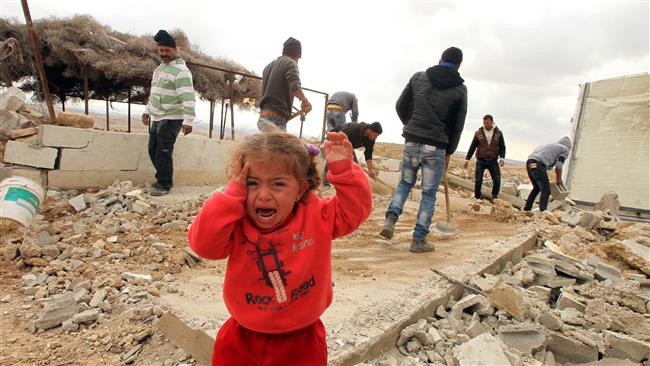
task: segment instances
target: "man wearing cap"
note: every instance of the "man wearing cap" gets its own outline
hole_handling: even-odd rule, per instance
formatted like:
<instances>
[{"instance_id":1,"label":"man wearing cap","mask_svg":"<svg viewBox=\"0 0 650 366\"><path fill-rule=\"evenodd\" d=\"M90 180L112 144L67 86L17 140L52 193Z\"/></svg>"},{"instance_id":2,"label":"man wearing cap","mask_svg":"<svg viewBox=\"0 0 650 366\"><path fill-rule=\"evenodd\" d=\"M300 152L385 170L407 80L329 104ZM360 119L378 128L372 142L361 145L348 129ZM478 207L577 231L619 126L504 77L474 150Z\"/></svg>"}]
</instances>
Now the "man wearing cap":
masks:
<instances>
[{"instance_id":1,"label":"man wearing cap","mask_svg":"<svg viewBox=\"0 0 650 366\"><path fill-rule=\"evenodd\" d=\"M371 178L376 178L376 174L373 163L373 155L374 145L377 138L383 131L382 126L379 121L369 124L361 122L359 123L352 123L344 124L340 131L341 132L345 133L353 148L354 149L364 147L364 155L367 167L368 167L368 173ZM328 169L326 164L324 171L323 182L324 186L330 186L330 185L327 179L327 173ZM354 152L352 156L355 163L359 163L357 157Z\"/></svg>"},{"instance_id":2,"label":"man wearing cap","mask_svg":"<svg viewBox=\"0 0 650 366\"><path fill-rule=\"evenodd\" d=\"M165 30L161 30L153 37L157 44L158 52L162 62L154 71L152 79L149 99L142 117L142 123L150 127L148 150L150 158L156 170L155 180L149 193L154 196L166 195L173 186L173 152L175 141L181 129L185 135L192 133L192 123L195 117L195 97L191 73L185 64L184 60L177 55L176 43L173 37Z\"/></svg>"},{"instance_id":3,"label":"man wearing cap","mask_svg":"<svg viewBox=\"0 0 650 366\"><path fill-rule=\"evenodd\" d=\"M497 198L500 188L500 167L504 166L506 149L504 137L500 129L494 125L493 116L488 114L483 117L483 126L476 131L468 152L463 166L467 169L469 161L476 150L475 187L475 199L482 199L481 191L484 173L486 169L489 171L493 183L490 202Z\"/></svg>"},{"instance_id":4,"label":"man wearing cap","mask_svg":"<svg viewBox=\"0 0 650 366\"><path fill-rule=\"evenodd\" d=\"M397 114L404 125L402 135L405 139L400 181L396 188L386 213L386 220L380 233L382 237L389 239L393 237L394 227L403 210L404 204L417 179L418 170L422 169L422 196L410 247L411 252L429 252L434 250L434 246L426 241L435 207L437 190L449 160L449 156L455 152L463 129L467 110L467 90L463 80L458 72L463 56L462 51L455 47L451 47L443 52L437 65L416 73L412 76L396 103Z\"/></svg>"},{"instance_id":5,"label":"man wearing cap","mask_svg":"<svg viewBox=\"0 0 650 366\"><path fill-rule=\"evenodd\" d=\"M346 121L346 113L351 110L351 121L355 124L358 120L358 101L356 96L352 93L344 91L340 91L333 94L329 99L326 106L327 112L327 131L340 131Z\"/></svg>"},{"instance_id":6,"label":"man wearing cap","mask_svg":"<svg viewBox=\"0 0 650 366\"><path fill-rule=\"evenodd\" d=\"M270 132L276 130L286 131L286 125L291 116L292 112L293 98L296 97L301 101L301 114L306 114L313 108L302 91L297 62L301 57L301 42L291 37L290 37L284 42L282 56L277 58L267 65L263 71L262 92L260 103L261 110L258 125L259 130L263 132Z\"/></svg>"}]
</instances>

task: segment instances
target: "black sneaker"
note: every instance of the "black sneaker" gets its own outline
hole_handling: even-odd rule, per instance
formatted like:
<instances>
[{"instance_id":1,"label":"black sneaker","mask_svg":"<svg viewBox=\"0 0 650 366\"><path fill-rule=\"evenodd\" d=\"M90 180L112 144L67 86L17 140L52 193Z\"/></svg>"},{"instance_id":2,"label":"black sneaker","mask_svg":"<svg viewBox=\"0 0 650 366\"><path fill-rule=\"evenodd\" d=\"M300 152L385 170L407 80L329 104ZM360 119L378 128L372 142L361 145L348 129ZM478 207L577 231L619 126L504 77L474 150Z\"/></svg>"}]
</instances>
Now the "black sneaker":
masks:
<instances>
[{"instance_id":1,"label":"black sneaker","mask_svg":"<svg viewBox=\"0 0 650 366\"><path fill-rule=\"evenodd\" d=\"M162 187L152 187L150 190L150 195L153 196L162 196L168 194L170 190Z\"/></svg>"}]
</instances>

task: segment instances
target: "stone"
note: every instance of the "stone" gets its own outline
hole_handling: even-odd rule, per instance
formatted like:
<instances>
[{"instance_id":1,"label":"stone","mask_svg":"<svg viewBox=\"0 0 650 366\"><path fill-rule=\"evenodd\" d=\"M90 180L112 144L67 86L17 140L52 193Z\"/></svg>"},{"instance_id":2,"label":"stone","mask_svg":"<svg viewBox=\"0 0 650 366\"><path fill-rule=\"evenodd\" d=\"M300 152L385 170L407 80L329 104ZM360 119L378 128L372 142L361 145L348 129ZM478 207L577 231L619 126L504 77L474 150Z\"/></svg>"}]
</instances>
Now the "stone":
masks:
<instances>
[{"instance_id":1,"label":"stone","mask_svg":"<svg viewBox=\"0 0 650 366\"><path fill-rule=\"evenodd\" d=\"M582 318L582 314L577 310L574 308L570 307L564 309L560 311L560 317L563 322L568 324L575 325L580 325L584 324L584 320Z\"/></svg>"},{"instance_id":2,"label":"stone","mask_svg":"<svg viewBox=\"0 0 650 366\"><path fill-rule=\"evenodd\" d=\"M581 214L579 211L571 210L567 212L562 216L561 221L567 224L572 227L576 227L579 223L580 222Z\"/></svg>"},{"instance_id":3,"label":"stone","mask_svg":"<svg viewBox=\"0 0 650 366\"><path fill-rule=\"evenodd\" d=\"M133 204L132 209L132 211L138 213L142 215L145 215L150 209L151 211L152 206L145 202L140 200L136 200Z\"/></svg>"},{"instance_id":4,"label":"stone","mask_svg":"<svg viewBox=\"0 0 650 366\"><path fill-rule=\"evenodd\" d=\"M151 275L145 274L140 274L128 272L123 272L121 276L123 280L128 280L126 281L132 280L132 281L140 279L145 281L146 282L150 282L152 279Z\"/></svg>"},{"instance_id":5,"label":"stone","mask_svg":"<svg viewBox=\"0 0 650 366\"><path fill-rule=\"evenodd\" d=\"M86 204L83 193L79 195L74 197L67 201L74 208L76 212L80 212L86 209Z\"/></svg>"},{"instance_id":6,"label":"stone","mask_svg":"<svg viewBox=\"0 0 650 366\"><path fill-rule=\"evenodd\" d=\"M68 292L54 299L44 307L44 311L34 323L35 328L46 330L60 325L65 321L73 317L77 312L78 307L71 292Z\"/></svg>"},{"instance_id":7,"label":"stone","mask_svg":"<svg viewBox=\"0 0 650 366\"><path fill-rule=\"evenodd\" d=\"M551 290L549 287L535 285L528 288L525 290L527 291L533 295L537 300L543 303L547 303L550 300Z\"/></svg>"},{"instance_id":8,"label":"stone","mask_svg":"<svg viewBox=\"0 0 650 366\"><path fill-rule=\"evenodd\" d=\"M24 262L25 264L36 267L46 267L49 263L50 262L45 259L41 258L28 258L24 260Z\"/></svg>"},{"instance_id":9,"label":"stone","mask_svg":"<svg viewBox=\"0 0 650 366\"><path fill-rule=\"evenodd\" d=\"M103 289L99 289L94 293L93 297L89 303L90 307L94 308L99 307L102 302L103 302L107 295L107 291Z\"/></svg>"},{"instance_id":10,"label":"stone","mask_svg":"<svg viewBox=\"0 0 650 366\"><path fill-rule=\"evenodd\" d=\"M613 191L609 191L604 194L601 198L594 206L594 210L605 212L609 212L613 214L618 216L620 212L620 202L617 193Z\"/></svg>"},{"instance_id":11,"label":"stone","mask_svg":"<svg viewBox=\"0 0 650 366\"><path fill-rule=\"evenodd\" d=\"M576 283L576 279L558 275L552 277L543 275L537 274L533 282L534 284L548 287L552 288L556 288L570 286Z\"/></svg>"},{"instance_id":12,"label":"stone","mask_svg":"<svg viewBox=\"0 0 650 366\"><path fill-rule=\"evenodd\" d=\"M465 332L468 336L472 339L486 332L487 332L487 330L485 326L481 323L479 319L474 319L468 326Z\"/></svg>"},{"instance_id":13,"label":"stone","mask_svg":"<svg viewBox=\"0 0 650 366\"><path fill-rule=\"evenodd\" d=\"M74 319L68 319L62 323L62 331L67 332L73 332L78 330L79 328L79 324L76 323L72 320Z\"/></svg>"},{"instance_id":14,"label":"stone","mask_svg":"<svg viewBox=\"0 0 650 366\"><path fill-rule=\"evenodd\" d=\"M53 148L43 147L10 140L6 143L4 158L4 162L33 167L49 169L54 169L56 160L58 155L58 150Z\"/></svg>"},{"instance_id":15,"label":"stone","mask_svg":"<svg viewBox=\"0 0 650 366\"><path fill-rule=\"evenodd\" d=\"M647 262L650 262L650 247L645 246L637 243L637 242L630 240L623 240L622 243L625 247L635 255L639 257Z\"/></svg>"},{"instance_id":16,"label":"stone","mask_svg":"<svg viewBox=\"0 0 650 366\"><path fill-rule=\"evenodd\" d=\"M468 310L468 313L472 314L474 309L477 305L481 305L480 309L483 314L478 315L492 315L487 313L486 309L491 307L489 301L482 295L475 294L471 294L464 297L454 304L451 308L451 314L454 318L462 320L462 315L463 311Z\"/></svg>"},{"instance_id":17,"label":"stone","mask_svg":"<svg viewBox=\"0 0 650 366\"><path fill-rule=\"evenodd\" d=\"M546 336L544 332L537 327L529 325L522 326L521 324L516 326L503 326L498 329L499 338L507 345L525 354L532 354L544 349L546 342Z\"/></svg>"},{"instance_id":18,"label":"stone","mask_svg":"<svg viewBox=\"0 0 650 366\"><path fill-rule=\"evenodd\" d=\"M550 339L546 349L552 352L556 361L562 363L583 363L598 361L598 351L594 348L588 346L576 340L567 337L557 332L551 332Z\"/></svg>"},{"instance_id":19,"label":"stone","mask_svg":"<svg viewBox=\"0 0 650 366\"><path fill-rule=\"evenodd\" d=\"M568 308L572 308L577 310L582 313L584 313L586 304L585 306L586 299L580 297L576 295L565 292L562 292L558 298L556 305L556 310L563 310Z\"/></svg>"},{"instance_id":20,"label":"stone","mask_svg":"<svg viewBox=\"0 0 650 366\"><path fill-rule=\"evenodd\" d=\"M619 333L606 330L603 332L607 346L605 353L605 355L612 358L627 359L637 362L641 362L650 359L650 343L641 341L621 333Z\"/></svg>"},{"instance_id":21,"label":"stone","mask_svg":"<svg viewBox=\"0 0 650 366\"><path fill-rule=\"evenodd\" d=\"M56 111L57 124L64 126L73 127L77 128L90 129L94 127L95 122L92 116L83 114L70 112Z\"/></svg>"},{"instance_id":22,"label":"stone","mask_svg":"<svg viewBox=\"0 0 650 366\"><path fill-rule=\"evenodd\" d=\"M24 108L26 101L26 96L18 87L10 86L5 92L0 95L0 110L6 110L16 112Z\"/></svg>"},{"instance_id":23,"label":"stone","mask_svg":"<svg viewBox=\"0 0 650 366\"><path fill-rule=\"evenodd\" d=\"M502 185L501 190L501 192L512 195L513 196L518 196L519 192L518 193L517 185L513 182L506 182Z\"/></svg>"},{"instance_id":24,"label":"stone","mask_svg":"<svg viewBox=\"0 0 650 366\"><path fill-rule=\"evenodd\" d=\"M421 349L422 345L417 339L418 338L413 338L408 342L406 343L406 347L407 351L411 353L415 353Z\"/></svg>"},{"instance_id":25,"label":"stone","mask_svg":"<svg viewBox=\"0 0 650 366\"><path fill-rule=\"evenodd\" d=\"M525 318L525 308L522 302L522 296L520 290L507 284L502 283L491 292L488 296L489 301L498 308L507 312L516 319L523 322Z\"/></svg>"},{"instance_id":26,"label":"stone","mask_svg":"<svg viewBox=\"0 0 650 366\"><path fill-rule=\"evenodd\" d=\"M599 222L603 220L602 214L598 212L592 212L586 211L581 214L580 220L578 223L578 225L586 229L586 230L590 230L594 228Z\"/></svg>"},{"instance_id":27,"label":"stone","mask_svg":"<svg viewBox=\"0 0 650 366\"><path fill-rule=\"evenodd\" d=\"M504 365L511 365L503 350L500 340L488 333L484 333L453 349L453 361L460 366L481 366Z\"/></svg>"},{"instance_id":28,"label":"stone","mask_svg":"<svg viewBox=\"0 0 650 366\"><path fill-rule=\"evenodd\" d=\"M537 322L543 326L551 330L558 330L562 329L563 325L562 320L551 311L546 310L537 317Z\"/></svg>"},{"instance_id":29,"label":"stone","mask_svg":"<svg viewBox=\"0 0 650 366\"><path fill-rule=\"evenodd\" d=\"M0 297L0 302L5 303L9 303L11 300L11 295L6 295L1 298Z\"/></svg>"},{"instance_id":30,"label":"stone","mask_svg":"<svg viewBox=\"0 0 650 366\"><path fill-rule=\"evenodd\" d=\"M528 255L525 259L527 265L535 274L549 277L553 277L556 275L555 266L555 261L544 256L540 255Z\"/></svg>"},{"instance_id":31,"label":"stone","mask_svg":"<svg viewBox=\"0 0 650 366\"><path fill-rule=\"evenodd\" d=\"M605 263L599 260L595 267L595 274L596 278L603 280L607 280L608 279L613 281L617 281L622 279L621 271L616 268Z\"/></svg>"}]
</instances>

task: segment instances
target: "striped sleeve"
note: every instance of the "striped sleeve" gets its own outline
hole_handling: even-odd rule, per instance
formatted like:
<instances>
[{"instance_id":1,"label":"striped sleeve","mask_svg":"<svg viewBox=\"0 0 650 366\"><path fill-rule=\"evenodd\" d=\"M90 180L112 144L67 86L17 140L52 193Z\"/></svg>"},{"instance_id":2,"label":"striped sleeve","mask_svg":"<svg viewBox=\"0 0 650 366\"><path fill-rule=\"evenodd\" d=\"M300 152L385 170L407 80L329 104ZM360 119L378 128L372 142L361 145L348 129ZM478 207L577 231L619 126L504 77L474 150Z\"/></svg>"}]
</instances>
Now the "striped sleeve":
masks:
<instances>
[{"instance_id":1,"label":"striped sleeve","mask_svg":"<svg viewBox=\"0 0 650 366\"><path fill-rule=\"evenodd\" d=\"M183 125L192 125L193 121L195 118L195 95L193 85L192 75L190 71L186 69L184 69L176 75L175 82L176 93L182 104Z\"/></svg>"}]
</instances>

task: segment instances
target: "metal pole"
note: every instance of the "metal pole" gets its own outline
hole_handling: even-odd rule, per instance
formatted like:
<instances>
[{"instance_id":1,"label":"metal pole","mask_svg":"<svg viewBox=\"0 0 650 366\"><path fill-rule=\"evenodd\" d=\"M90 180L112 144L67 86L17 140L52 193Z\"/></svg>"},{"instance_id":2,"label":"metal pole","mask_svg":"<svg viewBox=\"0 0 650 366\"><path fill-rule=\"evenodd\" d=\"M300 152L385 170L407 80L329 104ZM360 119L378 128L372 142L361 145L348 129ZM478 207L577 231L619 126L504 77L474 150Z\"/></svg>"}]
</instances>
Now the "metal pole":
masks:
<instances>
[{"instance_id":1,"label":"metal pole","mask_svg":"<svg viewBox=\"0 0 650 366\"><path fill-rule=\"evenodd\" d=\"M65 112L65 99L61 99L62 109L63 112Z\"/></svg>"},{"instance_id":2,"label":"metal pole","mask_svg":"<svg viewBox=\"0 0 650 366\"><path fill-rule=\"evenodd\" d=\"M214 107L215 101L211 100L210 101L210 111L209 130L209 138L212 138L213 127L214 111Z\"/></svg>"},{"instance_id":3,"label":"metal pole","mask_svg":"<svg viewBox=\"0 0 650 366\"><path fill-rule=\"evenodd\" d=\"M83 65L83 75L84 81L83 79L84 92L85 112L86 115L89 115L89 93L88 76L87 65Z\"/></svg>"},{"instance_id":4,"label":"metal pole","mask_svg":"<svg viewBox=\"0 0 650 366\"><path fill-rule=\"evenodd\" d=\"M109 131L109 100L107 97L106 102L106 131Z\"/></svg>"},{"instance_id":5,"label":"metal pole","mask_svg":"<svg viewBox=\"0 0 650 366\"><path fill-rule=\"evenodd\" d=\"M231 122L231 140L235 141L234 122L234 106L235 108L234 99L234 76L230 81L230 102Z\"/></svg>"},{"instance_id":6,"label":"metal pole","mask_svg":"<svg viewBox=\"0 0 650 366\"><path fill-rule=\"evenodd\" d=\"M328 94L325 94L325 98L324 111L322 128L321 143L324 141L326 135L326 131L327 113L327 103L329 98Z\"/></svg>"},{"instance_id":7,"label":"metal pole","mask_svg":"<svg viewBox=\"0 0 650 366\"><path fill-rule=\"evenodd\" d=\"M220 140L223 140L224 136L225 127L224 124L225 124L224 120L224 106L225 102L223 98L221 100L221 106L220 125ZM225 107L226 108L225 112L227 115L227 104Z\"/></svg>"},{"instance_id":8,"label":"metal pole","mask_svg":"<svg viewBox=\"0 0 650 366\"><path fill-rule=\"evenodd\" d=\"M44 66L43 65L40 52L29 9L27 0L21 0L22 7L31 41L33 53L36 64L43 93L51 121L56 123L56 117L52 103L51 97L49 92L49 88L45 74Z\"/></svg>"},{"instance_id":9,"label":"metal pole","mask_svg":"<svg viewBox=\"0 0 650 366\"><path fill-rule=\"evenodd\" d=\"M128 114L127 123L128 133L132 132L131 131L131 86L129 86L127 96L127 104Z\"/></svg>"}]
</instances>

